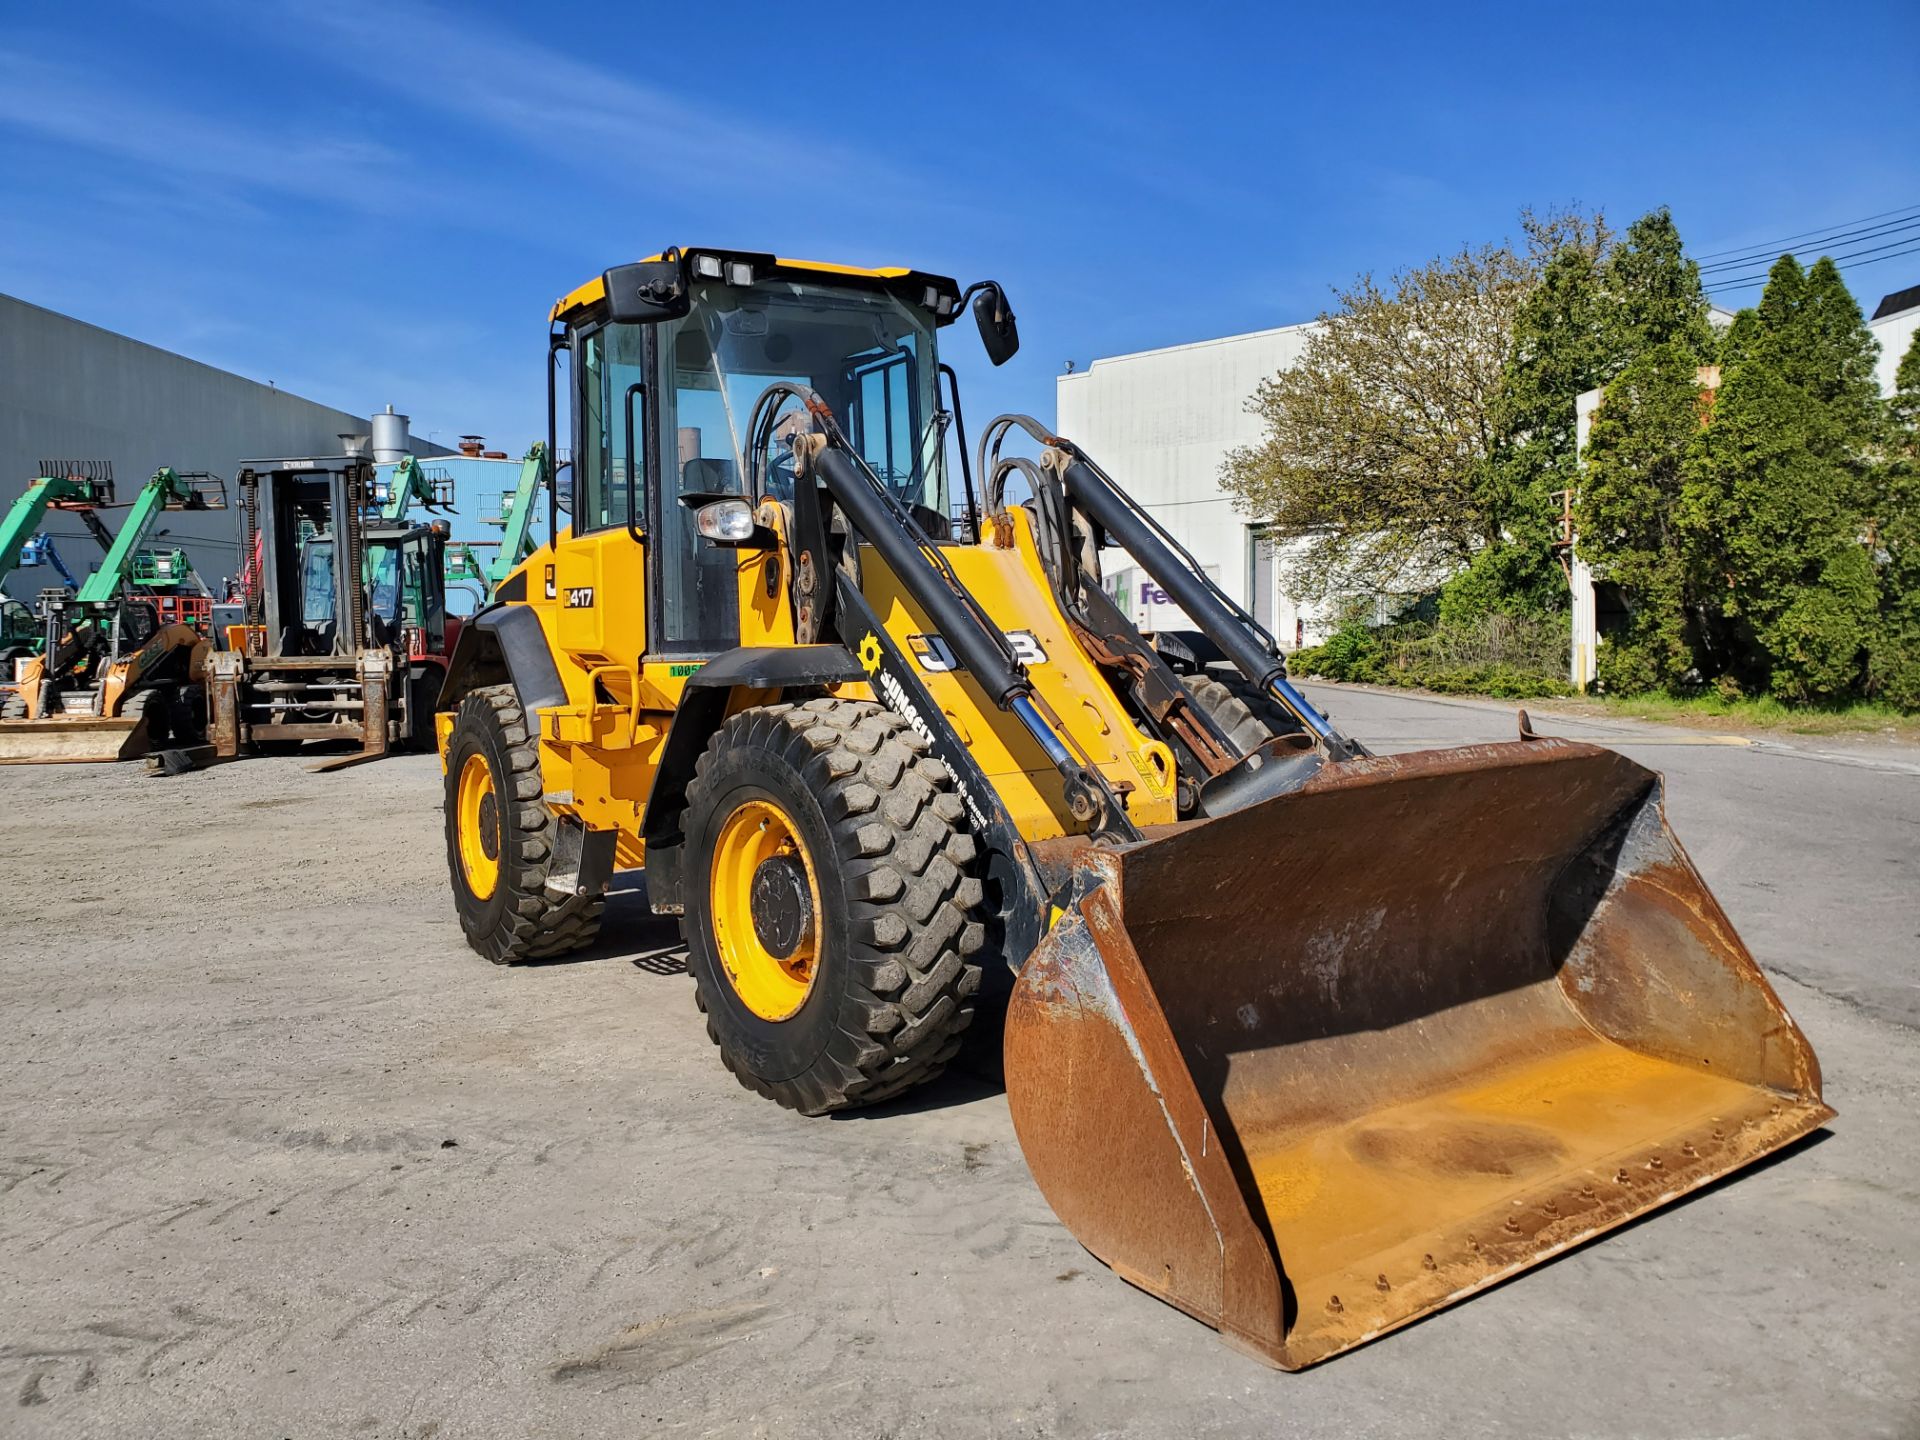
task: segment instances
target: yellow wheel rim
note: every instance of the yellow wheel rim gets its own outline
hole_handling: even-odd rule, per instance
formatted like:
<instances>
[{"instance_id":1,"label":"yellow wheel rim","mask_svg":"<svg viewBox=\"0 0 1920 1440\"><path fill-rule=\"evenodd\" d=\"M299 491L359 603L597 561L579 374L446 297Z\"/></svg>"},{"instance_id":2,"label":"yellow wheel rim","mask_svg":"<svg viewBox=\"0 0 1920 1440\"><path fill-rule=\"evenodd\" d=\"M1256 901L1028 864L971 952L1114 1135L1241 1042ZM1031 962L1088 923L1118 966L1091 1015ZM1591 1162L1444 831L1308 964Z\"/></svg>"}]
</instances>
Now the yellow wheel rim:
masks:
<instances>
[{"instance_id":1,"label":"yellow wheel rim","mask_svg":"<svg viewBox=\"0 0 1920 1440\"><path fill-rule=\"evenodd\" d=\"M815 870L791 820L775 803L752 799L736 807L723 822L714 848L709 883L713 941L722 970L741 1001L758 1017L772 1022L787 1019L803 1006L817 975L820 898Z\"/></svg>"},{"instance_id":2,"label":"yellow wheel rim","mask_svg":"<svg viewBox=\"0 0 1920 1440\"><path fill-rule=\"evenodd\" d=\"M500 808L490 765L484 755L478 752L468 755L460 771L456 801L456 828L461 864L469 890L479 901L491 898L499 881L502 840Z\"/></svg>"}]
</instances>

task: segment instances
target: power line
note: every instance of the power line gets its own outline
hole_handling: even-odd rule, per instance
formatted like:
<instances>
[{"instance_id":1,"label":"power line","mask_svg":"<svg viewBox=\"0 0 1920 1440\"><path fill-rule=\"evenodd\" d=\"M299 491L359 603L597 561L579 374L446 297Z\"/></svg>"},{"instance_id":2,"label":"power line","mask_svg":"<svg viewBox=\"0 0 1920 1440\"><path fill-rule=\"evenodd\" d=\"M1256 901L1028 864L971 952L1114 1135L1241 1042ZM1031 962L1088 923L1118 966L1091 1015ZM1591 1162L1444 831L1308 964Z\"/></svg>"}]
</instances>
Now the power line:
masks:
<instances>
[{"instance_id":1,"label":"power line","mask_svg":"<svg viewBox=\"0 0 1920 1440\"><path fill-rule=\"evenodd\" d=\"M1724 250L1695 256L1695 260L1709 260L1735 255L1746 250L1758 250L1764 252L1775 246L1783 246L1793 241L1805 239L1810 236L1818 236L1836 227L1842 228L1864 224L1920 208L1914 205L1904 205L1894 209L1873 215L1848 220L1787 236L1778 240L1737 246Z\"/></svg>"},{"instance_id":2,"label":"power line","mask_svg":"<svg viewBox=\"0 0 1920 1440\"><path fill-rule=\"evenodd\" d=\"M1842 257L1831 257L1837 266L1844 269L1864 268L1920 252L1920 242L1915 242L1876 258L1862 260L1857 264L1841 265ZM1705 287L1711 294L1750 288L1764 284L1770 276L1770 270L1741 280L1725 282ZM1860 254L1873 254L1872 250Z\"/></svg>"},{"instance_id":3,"label":"power line","mask_svg":"<svg viewBox=\"0 0 1920 1440\"><path fill-rule=\"evenodd\" d=\"M1920 243L1920 237L1906 236L1886 245L1822 256L1840 267L1863 257L1893 250L1901 254L1912 253L1902 247ZM1771 274L1773 266L1769 265L1766 270L1754 272L1753 279L1764 279ZM1896 255L1885 255L1886 259L1896 258ZM1709 285L1709 289L1723 287ZM1879 263L1877 260L1866 263ZM1726 282L1730 284L1739 282Z\"/></svg>"},{"instance_id":4,"label":"power line","mask_svg":"<svg viewBox=\"0 0 1920 1440\"><path fill-rule=\"evenodd\" d=\"M1836 243L1849 243L1865 238L1872 238L1920 227L1920 212L1899 221L1824 236L1815 241L1782 249L1763 249L1738 258L1699 267L1702 275L1732 269L1743 269L1758 261L1769 261L1787 253L1798 254L1823 248Z\"/></svg>"}]
</instances>

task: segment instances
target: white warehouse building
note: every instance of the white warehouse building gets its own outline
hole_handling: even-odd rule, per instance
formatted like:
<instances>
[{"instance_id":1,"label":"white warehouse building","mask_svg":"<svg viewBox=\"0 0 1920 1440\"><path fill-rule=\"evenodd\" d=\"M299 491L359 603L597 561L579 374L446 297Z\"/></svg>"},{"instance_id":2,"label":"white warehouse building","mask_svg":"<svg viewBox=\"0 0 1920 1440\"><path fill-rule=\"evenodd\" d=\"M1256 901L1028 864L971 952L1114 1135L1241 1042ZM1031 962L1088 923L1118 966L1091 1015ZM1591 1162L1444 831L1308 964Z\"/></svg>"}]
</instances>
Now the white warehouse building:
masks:
<instances>
[{"instance_id":1,"label":"white warehouse building","mask_svg":"<svg viewBox=\"0 0 1920 1440\"><path fill-rule=\"evenodd\" d=\"M1299 359L1315 326L1309 323L1094 360L1088 369L1057 377L1055 429L1081 446L1187 548L1225 592L1247 608L1289 650L1324 639L1331 625L1329 611L1302 606L1282 590L1272 549L1220 487L1220 468L1229 451L1261 441L1262 424L1246 407L1259 385ZM1137 570L1109 568L1108 580L1125 610L1145 629L1187 627L1187 622Z\"/></svg>"}]
</instances>

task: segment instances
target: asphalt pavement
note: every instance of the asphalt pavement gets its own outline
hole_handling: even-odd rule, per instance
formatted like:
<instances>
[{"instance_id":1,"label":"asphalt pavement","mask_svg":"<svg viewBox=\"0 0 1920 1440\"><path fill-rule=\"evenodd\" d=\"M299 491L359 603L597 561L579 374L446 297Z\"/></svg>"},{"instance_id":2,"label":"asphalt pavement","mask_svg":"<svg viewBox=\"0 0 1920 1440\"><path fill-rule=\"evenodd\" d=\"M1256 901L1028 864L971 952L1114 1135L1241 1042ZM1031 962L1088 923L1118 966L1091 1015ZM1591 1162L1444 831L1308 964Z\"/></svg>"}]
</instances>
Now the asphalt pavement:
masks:
<instances>
[{"instance_id":1,"label":"asphalt pavement","mask_svg":"<svg viewBox=\"0 0 1920 1440\"><path fill-rule=\"evenodd\" d=\"M601 944L567 962L496 969L465 948L447 896L438 766L418 755L320 777L288 757L153 780L137 765L0 769L0 934L5 934L8 1043L0 1048L0 1434L27 1436L819 1436L1388 1436L1767 1437L1920 1436L1920 928L1913 903L1920 846L1920 755L1909 748L1772 740L1746 746L1659 727L1540 714L1539 730L1597 739L1666 774L1672 824L1819 1055L1836 1120L1786 1152L1409 1328L1298 1375L1269 1370L1104 1269L1060 1226L1030 1179L990 1064L959 1071L897 1104L836 1119L804 1120L750 1095L723 1071L696 1014L673 923L649 915L636 877L620 877ZM1348 729L1379 749L1509 737L1516 707L1313 687Z\"/></svg>"}]
</instances>

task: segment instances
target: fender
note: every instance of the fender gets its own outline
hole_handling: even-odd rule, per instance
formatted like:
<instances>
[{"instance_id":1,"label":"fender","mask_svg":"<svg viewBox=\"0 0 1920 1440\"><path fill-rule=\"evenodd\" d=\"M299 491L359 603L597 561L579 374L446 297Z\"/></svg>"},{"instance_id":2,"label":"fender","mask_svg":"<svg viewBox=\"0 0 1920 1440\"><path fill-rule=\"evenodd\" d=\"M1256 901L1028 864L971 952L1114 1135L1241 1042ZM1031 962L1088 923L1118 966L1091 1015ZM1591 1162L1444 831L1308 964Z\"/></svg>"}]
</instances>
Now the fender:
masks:
<instances>
[{"instance_id":1,"label":"fender","mask_svg":"<svg viewBox=\"0 0 1920 1440\"><path fill-rule=\"evenodd\" d=\"M645 844L648 899L655 913L681 913L680 849L684 841L682 822L686 807L685 792L698 759L729 713L736 690L785 692L868 680L868 676L853 654L841 644L772 647L742 647L722 653L686 679L686 688L672 721L649 796L641 830Z\"/></svg>"},{"instance_id":2,"label":"fender","mask_svg":"<svg viewBox=\"0 0 1920 1440\"><path fill-rule=\"evenodd\" d=\"M496 603L479 611L460 626L439 691L436 710L451 710L470 691L478 687L511 682L529 719L538 709L566 704L568 697L536 613L525 605Z\"/></svg>"}]
</instances>

